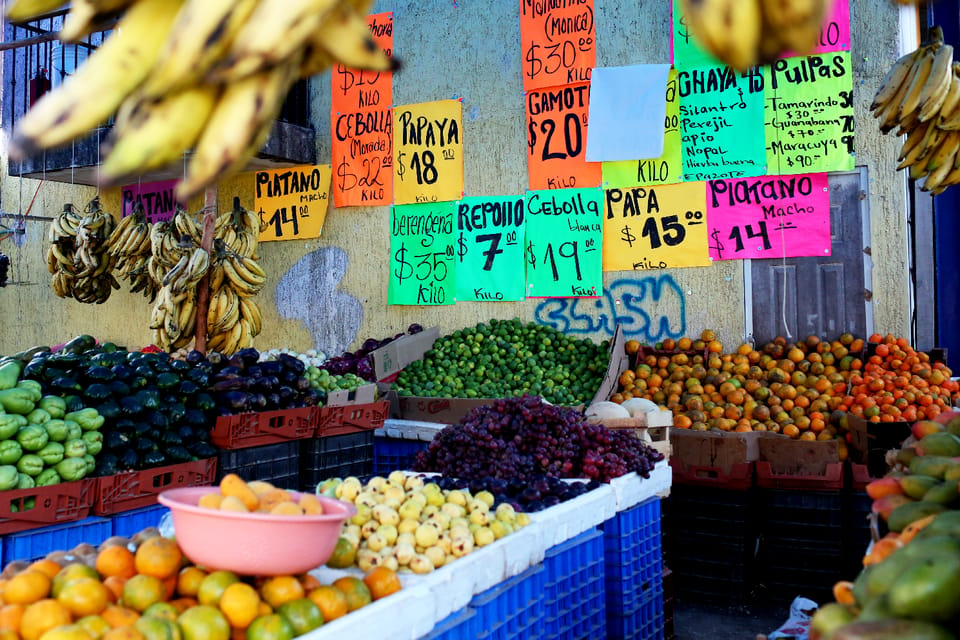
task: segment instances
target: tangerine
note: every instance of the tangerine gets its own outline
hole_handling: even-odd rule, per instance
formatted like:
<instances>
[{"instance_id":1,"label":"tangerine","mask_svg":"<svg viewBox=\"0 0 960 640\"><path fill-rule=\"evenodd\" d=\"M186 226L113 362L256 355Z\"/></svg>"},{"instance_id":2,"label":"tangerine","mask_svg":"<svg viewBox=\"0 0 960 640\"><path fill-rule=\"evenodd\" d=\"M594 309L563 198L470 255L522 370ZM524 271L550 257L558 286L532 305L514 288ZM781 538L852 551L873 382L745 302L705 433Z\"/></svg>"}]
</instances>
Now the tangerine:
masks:
<instances>
[{"instance_id":1,"label":"tangerine","mask_svg":"<svg viewBox=\"0 0 960 640\"><path fill-rule=\"evenodd\" d=\"M57 601L61 604L76 617L81 617L98 614L103 611L110 602L113 593L97 579L86 577L70 581L66 584L57 596Z\"/></svg>"},{"instance_id":2,"label":"tangerine","mask_svg":"<svg viewBox=\"0 0 960 640\"><path fill-rule=\"evenodd\" d=\"M101 640L146 640L145 636L132 626L117 627L110 630L103 636Z\"/></svg>"},{"instance_id":3,"label":"tangerine","mask_svg":"<svg viewBox=\"0 0 960 640\"><path fill-rule=\"evenodd\" d=\"M212 606L201 604L187 610L181 614L178 620L184 640L229 640L231 636L230 624L220 610Z\"/></svg>"},{"instance_id":4,"label":"tangerine","mask_svg":"<svg viewBox=\"0 0 960 640\"><path fill-rule=\"evenodd\" d=\"M257 618L247 629L247 640L291 640L296 635L294 629L284 617L278 614L271 614Z\"/></svg>"},{"instance_id":5,"label":"tangerine","mask_svg":"<svg viewBox=\"0 0 960 640\"><path fill-rule=\"evenodd\" d=\"M108 605L99 615L113 628L132 626L140 616L138 612L130 608L120 605Z\"/></svg>"},{"instance_id":6,"label":"tangerine","mask_svg":"<svg viewBox=\"0 0 960 640\"><path fill-rule=\"evenodd\" d=\"M142 634L148 640L181 640L181 633L176 623L165 618L148 616L142 616L134 623L134 628Z\"/></svg>"},{"instance_id":7,"label":"tangerine","mask_svg":"<svg viewBox=\"0 0 960 640\"><path fill-rule=\"evenodd\" d=\"M203 579L207 576L207 572L200 568L192 565L183 568L178 575L176 590L177 595L187 597L195 597L197 594Z\"/></svg>"},{"instance_id":8,"label":"tangerine","mask_svg":"<svg viewBox=\"0 0 960 640\"><path fill-rule=\"evenodd\" d=\"M23 640L38 640L46 632L58 626L71 624L72 620L69 611L54 599L47 598L35 602L26 607L23 613L20 624L20 634Z\"/></svg>"},{"instance_id":9,"label":"tangerine","mask_svg":"<svg viewBox=\"0 0 960 640\"><path fill-rule=\"evenodd\" d=\"M41 636L42 640L94 640L94 637L84 628L75 624L68 624L55 627L46 631Z\"/></svg>"},{"instance_id":10,"label":"tangerine","mask_svg":"<svg viewBox=\"0 0 960 640\"><path fill-rule=\"evenodd\" d=\"M377 566L363 577L363 581L369 590L373 600L377 600L381 598L401 590L402 586L399 578L396 572L384 566Z\"/></svg>"},{"instance_id":11,"label":"tangerine","mask_svg":"<svg viewBox=\"0 0 960 640\"><path fill-rule=\"evenodd\" d=\"M205 577L200 584L197 594L197 599L201 605L217 606L222 595L226 588L232 584L239 582L239 578L234 572L223 570L218 570L212 572Z\"/></svg>"},{"instance_id":12,"label":"tangerine","mask_svg":"<svg viewBox=\"0 0 960 640\"><path fill-rule=\"evenodd\" d=\"M0 608L0 630L11 630L19 633L21 621L25 606L18 604L8 604Z\"/></svg>"},{"instance_id":13,"label":"tangerine","mask_svg":"<svg viewBox=\"0 0 960 640\"><path fill-rule=\"evenodd\" d=\"M322 613L324 620L328 622L337 618L341 617L349 612L349 607L346 595L343 591L331 585L323 585L309 592L308 597L315 603Z\"/></svg>"},{"instance_id":14,"label":"tangerine","mask_svg":"<svg viewBox=\"0 0 960 640\"><path fill-rule=\"evenodd\" d=\"M266 580L260 588L260 592L262 597L270 606L276 610L279 606L286 602L304 597L305 593L303 587L297 579L293 576L275 576Z\"/></svg>"},{"instance_id":15,"label":"tangerine","mask_svg":"<svg viewBox=\"0 0 960 640\"><path fill-rule=\"evenodd\" d=\"M305 597L283 603L276 612L289 623L297 636L304 634L323 625L324 619L321 611L311 599Z\"/></svg>"},{"instance_id":16,"label":"tangerine","mask_svg":"<svg viewBox=\"0 0 960 640\"><path fill-rule=\"evenodd\" d=\"M134 554L127 547L120 545L116 545L105 548L98 553L95 566L100 575L105 577L114 576L124 578L129 578L137 573Z\"/></svg>"},{"instance_id":17,"label":"tangerine","mask_svg":"<svg viewBox=\"0 0 960 640\"><path fill-rule=\"evenodd\" d=\"M128 607L138 612L143 612L151 605L165 600L167 591L163 581L156 577L150 575L138 574L126 581L123 588L121 600L124 606Z\"/></svg>"},{"instance_id":18,"label":"tangerine","mask_svg":"<svg viewBox=\"0 0 960 640\"><path fill-rule=\"evenodd\" d=\"M103 637L111 628L109 624L99 615L91 615L78 619L76 624L85 629L93 638L98 639Z\"/></svg>"},{"instance_id":19,"label":"tangerine","mask_svg":"<svg viewBox=\"0 0 960 640\"><path fill-rule=\"evenodd\" d=\"M183 557L178 545L174 540L160 536L156 536L146 540L138 547L135 556L135 566L137 573L158 578L162 580L175 575L180 570Z\"/></svg>"},{"instance_id":20,"label":"tangerine","mask_svg":"<svg viewBox=\"0 0 960 640\"><path fill-rule=\"evenodd\" d=\"M52 582L51 578L44 572L33 569L28 569L19 573L9 580L5 586L3 594L4 602L10 604L31 604L46 598L50 593Z\"/></svg>"},{"instance_id":21,"label":"tangerine","mask_svg":"<svg viewBox=\"0 0 960 640\"><path fill-rule=\"evenodd\" d=\"M53 560L49 559L41 559L34 562L27 567L28 570L38 570L45 574L52 580L62 568L60 564Z\"/></svg>"},{"instance_id":22,"label":"tangerine","mask_svg":"<svg viewBox=\"0 0 960 640\"><path fill-rule=\"evenodd\" d=\"M343 576L333 582L333 586L343 591L346 596L348 605L348 610L353 611L371 603L372 599L369 589L362 580L354 576Z\"/></svg>"},{"instance_id":23,"label":"tangerine","mask_svg":"<svg viewBox=\"0 0 960 640\"><path fill-rule=\"evenodd\" d=\"M235 582L227 587L223 592L219 600L219 608L233 628L247 628L258 615L260 597L256 590L250 585L242 582Z\"/></svg>"}]
</instances>

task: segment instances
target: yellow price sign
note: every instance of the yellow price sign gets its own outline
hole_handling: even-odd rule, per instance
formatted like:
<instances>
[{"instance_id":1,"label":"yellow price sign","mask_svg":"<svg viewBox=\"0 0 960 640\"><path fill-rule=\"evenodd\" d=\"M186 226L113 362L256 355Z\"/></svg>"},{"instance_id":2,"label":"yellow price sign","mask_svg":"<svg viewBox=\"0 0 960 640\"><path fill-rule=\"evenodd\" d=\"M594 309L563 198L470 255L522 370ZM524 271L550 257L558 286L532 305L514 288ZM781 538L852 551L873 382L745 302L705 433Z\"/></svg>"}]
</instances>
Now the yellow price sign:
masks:
<instances>
[{"instance_id":1,"label":"yellow price sign","mask_svg":"<svg viewBox=\"0 0 960 640\"><path fill-rule=\"evenodd\" d=\"M266 226L259 236L259 242L316 238L320 236L329 206L329 195L331 183L331 165L306 165L286 168L257 171L255 178L255 209Z\"/></svg>"}]
</instances>

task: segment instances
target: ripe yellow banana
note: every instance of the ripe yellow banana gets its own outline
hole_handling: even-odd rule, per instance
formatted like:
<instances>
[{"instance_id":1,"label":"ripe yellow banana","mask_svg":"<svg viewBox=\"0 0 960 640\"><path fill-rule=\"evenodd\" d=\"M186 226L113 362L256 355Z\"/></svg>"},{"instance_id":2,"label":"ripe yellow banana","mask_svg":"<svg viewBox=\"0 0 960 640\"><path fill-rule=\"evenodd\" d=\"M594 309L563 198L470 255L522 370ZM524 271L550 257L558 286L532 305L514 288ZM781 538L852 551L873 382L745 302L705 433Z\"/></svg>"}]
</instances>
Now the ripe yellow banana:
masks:
<instances>
[{"instance_id":1,"label":"ripe yellow banana","mask_svg":"<svg viewBox=\"0 0 960 640\"><path fill-rule=\"evenodd\" d=\"M133 0L71 0L70 9L65 19L61 30L58 34L59 39L64 42L78 42L95 30L97 18L109 14L125 9L135 1Z\"/></svg>"},{"instance_id":2,"label":"ripe yellow banana","mask_svg":"<svg viewBox=\"0 0 960 640\"><path fill-rule=\"evenodd\" d=\"M897 167L897 171L911 166L917 162L919 157L924 151L923 143L926 138L928 130L935 127L935 123L929 122L920 124L908 133L903 145L898 159L900 163Z\"/></svg>"},{"instance_id":3,"label":"ripe yellow banana","mask_svg":"<svg viewBox=\"0 0 960 640\"><path fill-rule=\"evenodd\" d=\"M255 337L261 333L262 325L262 314L259 305L253 300L249 298L239 298L240 314L245 321L249 323L251 337Z\"/></svg>"},{"instance_id":4,"label":"ripe yellow banana","mask_svg":"<svg viewBox=\"0 0 960 640\"><path fill-rule=\"evenodd\" d=\"M953 47L948 44L941 44L936 52L929 77L922 93L918 113L919 121L926 121L937 115L948 95L953 77Z\"/></svg>"},{"instance_id":5,"label":"ripe yellow banana","mask_svg":"<svg viewBox=\"0 0 960 640\"><path fill-rule=\"evenodd\" d=\"M184 5L173 27L171 35L164 47L157 65L145 82L143 90L148 97L160 96L190 86L196 85L226 53L258 4L258 0L186 0Z\"/></svg>"},{"instance_id":6,"label":"ripe yellow banana","mask_svg":"<svg viewBox=\"0 0 960 640\"><path fill-rule=\"evenodd\" d=\"M126 96L140 84L154 64L183 0L138 0L125 13L114 31L96 51L58 88L44 95L20 120L11 144L10 157L16 159L34 154L38 151L63 144L105 121L117 108Z\"/></svg>"},{"instance_id":7,"label":"ripe yellow banana","mask_svg":"<svg viewBox=\"0 0 960 640\"><path fill-rule=\"evenodd\" d=\"M914 69L914 65L919 53L919 49L904 55L898 59L888 71L876 93L870 107L870 111L875 112L886 106L894 97L904 84L909 84Z\"/></svg>"},{"instance_id":8,"label":"ripe yellow banana","mask_svg":"<svg viewBox=\"0 0 960 640\"><path fill-rule=\"evenodd\" d=\"M800 54L807 54L815 48L820 36L820 30L827 16L830 3L826 0L762 0L764 26L762 40L773 39L780 47L771 58L769 54L760 62L769 63L787 49Z\"/></svg>"},{"instance_id":9,"label":"ripe yellow banana","mask_svg":"<svg viewBox=\"0 0 960 640\"><path fill-rule=\"evenodd\" d=\"M27 21L58 9L66 4L66 0L15 0L6 8L6 18L12 22L20 22Z\"/></svg>"},{"instance_id":10,"label":"ripe yellow banana","mask_svg":"<svg viewBox=\"0 0 960 640\"><path fill-rule=\"evenodd\" d=\"M744 72L757 63L757 53L761 39L762 17L758 0L682 0L683 11L689 31L700 44L721 61L739 71Z\"/></svg>"},{"instance_id":11,"label":"ripe yellow banana","mask_svg":"<svg viewBox=\"0 0 960 640\"><path fill-rule=\"evenodd\" d=\"M202 84L193 86L155 100L148 100L137 111L122 130L114 129L111 135L113 146L101 168L101 185L108 186L118 184L125 179L164 167L175 161L180 161L183 155L198 139L219 95L220 87Z\"/></svg>"},{"instance_id":12,"label":"ripe yellow banana","mask_svg":"<svg viewBox=\"0 0 960 640\"><path fill-rule=\"evenodd\" d=\"M932 49L926 48L916 63L917 69L912 78L911 83L902 102L899 107L898 114L898 118L901 122L906 119L918 109L922 98L924 89L933 68L933 62L936 55Z\"/></svg>"},{"instance_id":13,"label":"ripe yellow banana","mask_svg":"<svg viewBox=\"0 0 960 640\"><path fill-rule=\"evenodd\" d=\"M309 44L314 47L323 51L339 63L351 68L385 71L392 69L394 62L375 42L363 16L359 15L342 2L334 7L323 21L320 27L310 35ZM740 3L747 4L755 0L736 0Z\"/></svg>"},{"instance_id":14,"label":"ripe yellow banana","mask_svg":"<svg viewBox=\"0 0 960 640\"><path fill-rule=\"evenodd\" d=\"M960 145L960 135L956 132L948 132L941 140L936 149L929 154L926 164L925 169L928 174L936 174L942 170L944 165L948 165L948 170L953 168L953 163L957 150ZM945 177L946 173L942 173L937 180L937 183Z\"/></svg>"},{"instance_id":15,"label":"ripe yellow banana","mask_svg":"<svg viewBox=\"0 0 960 640\"><path fill-rule=\"evenodd\" d=\"M924 191L930 191L938 189L953 169L954 161L958 152L958 144L960 141L955 134L947 137L948 144L941 147L947 147L944 152L943 162L937 167L929 172L921 188Z\"/></svg>"},{"instance_id":16,"label":"ripe yellow banana","mask_svg":"<svg viewBox=\"0 0 960 640\"><path fill-rule=\"evenodd\" d=\"M262 146L269 135L286 95L296 78L300 57L290 62L227 85L218 100L188 162L186 175L176 188L176 198L185 203L199 193L208 185L225 178L239 170Z\"/></svg>"}]
</instances>

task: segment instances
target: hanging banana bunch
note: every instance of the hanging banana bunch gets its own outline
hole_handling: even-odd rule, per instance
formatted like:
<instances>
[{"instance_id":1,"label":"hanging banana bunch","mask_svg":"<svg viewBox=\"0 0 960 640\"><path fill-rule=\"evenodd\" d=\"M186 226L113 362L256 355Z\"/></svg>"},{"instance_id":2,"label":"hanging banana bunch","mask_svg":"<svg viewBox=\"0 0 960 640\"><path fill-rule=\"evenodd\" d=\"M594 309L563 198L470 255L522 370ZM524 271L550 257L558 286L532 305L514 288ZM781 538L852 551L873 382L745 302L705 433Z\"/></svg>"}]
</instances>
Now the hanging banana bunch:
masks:
<instances>
[{"instance_id":1,"label":"hanging banana bunch","mask_svg":"<svg viewBox=\"0 0 960 640\"><path fill-rule=\"evenodd\" d=\"M21 158L65 144L116 115L107 156L101 170L102 185L110 185L178 161L192 148L184 179L177 185L177 200L185 202L208 186L242 169L265 142L293 82L327 70L336 62L357 69L385 71L395 67L389 55L377 46L364 20L373 0L76 0L71 2L61 35L64 41L76 41L91 31L102 16L123 11L114 31L61 86L43 96L18 123L11 145L10 158ZM14 0L8 3L7 18L16 21L30 20L64 3L53 0Z\"/></svg>"},{"instance_id":2,"label":"hanging banana bunch","mask_svg":"<svg viewBox=\"0 0 960 640\"><path fill-rule=\"evenodd\" d=\"M123 218L111 234L108 251L116 260L116 268L121 278L131 283L130 293L140 292L152 302L156 297L158 288L151 277L148 268L148 262L151 256L151 225L147 219L142 203L138 203L131 214Z\"/></svg>"},{"instance_id":3,"label":"hanging banana bunch","mask_svg":"<svg viewBox=\"0 0 960 640\"><path fill-rule=\"evenodd\" d=\"M74 268L76 235L78 227L82 218L74 209L72 204L66 203L51 223L49 230L49 240L51 244L46 255L48 271L52 274L51 286L56 296L63 298L73 298L73 286L76 279L76 272Z\"/></svg>"},{"instance_id":4,"label":"hanging banana bunch","mask_svg":"<svg viewBox=\"0 0 960 640\"><path fill-rule=\"evenodd\" d=\"M217 238L214 243L214 256L210 273L210 303L207 315L208 348L230 355L241 349L252 346L254 337L260 333L262 326L262 318L260 308L252 299L262 288L266 281L266 275L256 259L228 249L222 239Z\"/></svg>"},{"instance_id":5,"label":"hanging banana bunch","mask_svg":"<svg viewBox=\"0 0 960 640\"><path fill-rule=\"evenodd\" d=\"M121 288L111 272L116 260L109 252L109 239L115 227L113 216L103 211L98 198L94 198L85 208L85 215L79 216L70 204L66 204L51 224L49 235L51 245L47 254L47 266L52 275L52 288L55 294L64 298L71 297L79 302L101 304L107 300L114 289Z\"/></svg>"},{"instance_id":6,"label":"hanging banana bunch","mask_svg":"<svg viewBox=\"0 0 960 640\"><path fill-rule=\"evenodd\" d=\"M260 216L254 211L247 210L241 207L239 197L234 197L233 210L227 215L227 220L219 231L215 228L215 236L223 240L226 249L245 257L251 258L255 260L259 258L258 251L259 235L265 225L262 224Z\"/></svg>"},{"instance_id":7,"label":"hanging banana bunch","mask_svg":"<svg viewBox=\"0 0 960 640\"><path fill-rule=\"evenodd\" d=\"M154 331L154 344L167 351L173 350L187 346L193 340L196 326L197 287L210 265L209 253L195 244L188 234L184 234L177 246L180 256L176 264L164 273L151 316L150 328Z\"/></svg>"}]
</instances>

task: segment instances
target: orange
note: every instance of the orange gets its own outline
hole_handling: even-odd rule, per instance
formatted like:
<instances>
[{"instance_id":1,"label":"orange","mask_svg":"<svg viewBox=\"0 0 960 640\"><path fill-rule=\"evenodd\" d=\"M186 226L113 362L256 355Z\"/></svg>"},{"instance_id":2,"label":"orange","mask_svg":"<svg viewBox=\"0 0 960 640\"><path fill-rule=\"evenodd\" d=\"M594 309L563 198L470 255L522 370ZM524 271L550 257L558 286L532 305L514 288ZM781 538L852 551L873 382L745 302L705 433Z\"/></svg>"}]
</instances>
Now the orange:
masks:
<instances>
[{"instance_id":1,"label":"orange","mask_svg":"<svg viewBox=\"0 0 960 640\"><path fill-rule=\"evenodd\" d=\"M237 582L228 586L223 592L219 602L219 608L233 628L246 628L257 617L260 603L260 597L256 590L250 585L242 582Z\"/></svg>"},{"instance_id":2,"label":"orange","mask_svg":"<svg viewBox=\"0 0 960 640\"><path fill-rule=\"evenodd\" d=\"M4 602L10 604L30 604L47 597L50 593L52 581L47 574L35 569L28 569L12 577L5 587L3 595Z\"/></svg>"},{"instance_id":3,"label":"orange","mask_svg":"<svg viewBox=\"0 0 960 640\"><path fill-rule=\"evenodd\" d=\"M112 595L112 601L115 602L119 601L122 596L123 587L128 579L124 578L121 578L117 576L108 576L103 580L103 584L109 589Z\"/></svg>"},{"instance_id":4,"label":"orange","mask_svg":"<svg viewBox=\"0 0 960 640\"><path fill-rule=\"evenodd\" d=\"M353 576L344 576L333 581L333 586L343 591L346 596L349 611L354 611L370 603L372 599L369 589L362 580Z\"/></svg>"},{"instance_id":5,"label":"orange","mask_svg":"<svg viewBox=\"0 0 960 640\"><path fill-rule=\"evenodd\" d=\"M283 617L290 625L297 636L304 634L323 625L324 619L322 613L316 604L308 598L305 597L284 603L277 609L277 613Z\"/></svg>"},{"instance_id":6,"label":"orange","mask_svg":"<svg viewBox=\"0 0 960 640\"><path fill-rule=\"evenodd\" d=\"M341 617L349 612L349 607L346 595L343 591L331 585L323 585L311 591L308 596L319 608L323 616L324 620L328 622L337 618Z\"/></svg>"},{"instance_id":7,"label":"orange","mask_svg":"<svg viewBox=\"0 0 960 640\"><path fill-rule=\"evenodd\" d=\"M112 629L103 636L101 640L146 640L142 633L141 633L132 626L126 626Z\"/></svg>"},{"instance_id":8,"label":"orange","mask_svg":"<svg viewBox=\"0 0 960 640\"><path fill-rule=\"evenodd\" d=\"M293 576L276 576L267 579L260 588L261 595L268 604L275 609L284 603L293 600L304 597L305 593L303 587L297 579Z\"/></svg>"},{"instance_id":9,"label":"orange","mask_svg":"<svg viewBox=\"0 0 960 640\"><path fill-rule=\"evenodd\" d=\"M143 611L143 617L152 617L163 618L172 622L176 622L181 612L171 602L159 602L151 605Z\"/></svg>"},{"instance_id":10,"label":"orange","mask_svg":"<svg viewBox=\"0 0 960 640\"><path fill-rule=\"evenodd\" d=\"M70 624L72 620L69 612L54 599L42 599L26 607L21 618L20 633L23 640L38 640L45 632L58 626Z\"/></svg>"},{"instance_id":11,"label":"orange","mask_svg":"<svg viewBox=\"0 0 960 640\"><path fill-rule=\"evenodd\" d=\"M56 575L62 569L61 565L53 560L47 559L42 559L34 562L27 567L27 569L40 571L48 576L52 580Z\"/></svg>"},{"instance_id":12,"label":"orange","mask_svg":"<svg viewBox=\"0 0 960 640\"><path fill-rule=\"evenodd\" d=\"M119 605L108 605L100 615L111 627L116 628L130 626L134 624L136 620L140 617L138 612L130 608Z\"/></svg>"},{"instance_id":13,"label":"orange","mask_svg":"<svg viewBox=\"0 0 960 640\"><path fill-rule=\"evenodd\" d=\"M231 636L231 631L229 623L220 610L212 606L202 604L185 611L178 620L184 640L229 640Z\"/></svg>"},{"instance_id":14,"label":"orange","mask_svg":"<svg viewBox=\"0 0 960 640\"><path fill-rule=\"evenodd\" d=\"M68 624L55 627L47 631L41 636L43 640L94 640L94 637L84 628L75 624Z\"/></svg>"},{"instance_id":15,"label":"orange","mask_svg":"<svg viewBox=\"0 0 960 640\"><path fill-rule=\"evenodd\" d=\"M256 619L247 629L247 640L291 640L296 635L294 629L287 620L278 614L271 614Z\"/></svg>"},{"instance_id":16,"label":"orange","mask_svg":"<svg viewBox=\"0 0 960 640\"><path fill-rule=\"evenodd\" d=\"M127 547L119 545L115 545L106 548L99 552L96 561L96 569L103 577L114 576L125 578L129 578L137 573L134 555Z\"/></svg>"},{"instance_id":17,"label":"orange","mask_svg":"<svg viewBox=\"0 0 960 640\"><path fill-rule=\"evenodd\" d=\"M320 581L312 574L306 573L298 576L298 579L304 589L305 593L308 593L321 585Z\"/></svg>"},{"instance_id":18,"label":"orange","mask_svg":"<svg viewBox=\"0 0 960 640\"><path fill-rule=\"evenodd\" d=\"M227 587L239 581L239 577L234 572L223 570L212 571L202 581L197 592L197 599L201 605L217 606L223 593Z\"/></svg>"},{"instance_id":19,"label":"orange","mask_svg":"<svg viewBox=\"0 0 960 640\"><path fill-rule=\"evenodd\" d=\"M53 597L56 598L66 583L79 578L86 577L99 579L99 575L94 568L82 563L76 562L66 566L53 578L50 592Z\"/></svg>"},{"instance_id":20,"label":"orange","mask_svg":"<svg viewBox=\"0 0 960 640\"><path fill-rule=\"evenodd\" d=\"M124 585L122 596L122 601L124 605L138 612L142 612L151 605L165 600L166 588L162 580L154 576L138 574L128 580Z\"/></svg>"},{"instance_id":21,"label":"orange","mask_svg":"<svg viewBox=\"0 0 960 640\"><path fill-rule=\"evenodd\" d=\"M180 570L183 557L178 545L175 541L161 536L157 536L144 541L138 548L135 555L135 565L137 573L164 579L174 576Z\"/></svg>"},{"instance_id":22,"label":"orange","mask_svg":"<svg viewBox=\"0 0 960 640\"><path fill-rule=\"evenodd\" d=\"M369 590L373 600L377 600L381 598L401 590L402 586L398 575L392 570L384 566L377 566L364 576L363 581Z\"/></svg>"},{"instance_id":23,"label":"orange","mask_svg":"<svg viewBox=\"0 0 960 640\"><path fill-rule=\"evenodd\" d=\"M8 604L0 608L0 630L8 630L19 631L22 617L25 606L17 604Z\"/></svg>"},{"instance_id":24,"label":"orange","mask_svg":"<svg viewBox=\"0 0 960 640\"><path fill-rule=\"evenodd\" d=\"M196 606L200 603L195 598L185 597L170 600L169 604L174 607L179 615L191 607Z\"/></svg>"},{"instance_id":25,"label":"orange","mask_svg":"<svg viewBox=\"0 0 960 640\"><path fill-rule=\"evenodd\" d=\"M179 628L176 623L165 618L155 617L143 616L134 623L134 628L141 633L148 640L181 640L181 634Z\"/></svg>"},{"instance_id":26,"label":"orange","mask_svg":"<svg viewBox=\"0 0 960 640\"><path fill-rule=\"evenodd\" d=\"M98 639L103 637L111 628L109 624L100 616L96 615L90 615L77 620L76 624L86 630L93 638Z\"/></svg>"},{"instance_id":27,"label":"orange","mask_svg":"<svg viewBox=\"0 0 960 640\"><path fill-rule=\"evenodd\" d=\"M98 614L109 604L112 592L98 580L93 578L78 578L67 583L57 596L57 600L76 617Z\"/></svg>"},{"instance_id":28,"label":"orange","mask_svg":"<svg viewBox=\"0 0 960 640\"><path fill-rule=\"evenodd\" d=\"M181 596L191 597L195 597L203 580L207 576L207 572L200 568L192 565L183 568L180 572L177 579L176 593Z\"/></svg>"}]
</instances>

